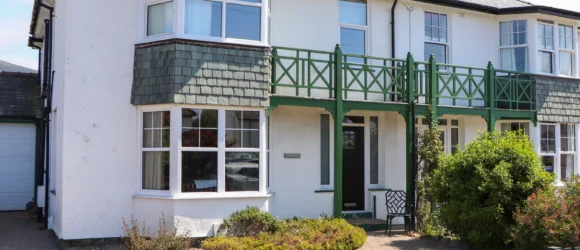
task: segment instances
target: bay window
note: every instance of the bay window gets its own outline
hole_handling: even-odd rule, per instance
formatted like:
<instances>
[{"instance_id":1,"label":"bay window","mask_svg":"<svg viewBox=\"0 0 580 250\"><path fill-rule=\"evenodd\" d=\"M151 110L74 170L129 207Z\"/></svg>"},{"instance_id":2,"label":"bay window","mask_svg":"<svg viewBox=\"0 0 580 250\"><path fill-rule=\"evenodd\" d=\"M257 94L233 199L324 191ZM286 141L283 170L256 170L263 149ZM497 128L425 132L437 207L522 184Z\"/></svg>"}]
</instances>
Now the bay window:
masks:
<instances>
[{"instance_id":1,"label":"bay window","mask_svg":"<svg viewBox=\"0 0 580 250\"><path fill-rule=\"evenodd\" d=\"M265 176L262 172L265 161L260 159L265 156L265 145L262 141L265 137L265 119L263 110L233 110L222 108L191 108L173 107L168 111L142 111L142 179L141 190L156 190L169 191L174 196L196 197L205 193L232 193L241 191L250 192L265 192ZM170 155L176 157L170 159Z\"/></svg>"},{"instance_id":2,"label":"bay window","mask_svg":"<svg viewBox=\"0 0 580 250\"><path fill-rule=\"evenodd\" d=\"M239 43L253 45L265 44L267 40L267 25L268 15L267 8L269 0L174 0L160 3L155 0L144 0L146 4L145 12L147 23L143 38L144 42L162 39L175 38L202 40L213 42Z\"/></svg>"},{"instance_id":3,"label":"bay window","mask_svg":"<svg viewBox=\"0 0 580 250\"><path fill-rule=\"evenodd\" d=\"M574 72L573 67L574 69L574 43L573 26L558 25L559 41L559 74L569 76L573 76Z\"/></svg>"},{"instance_id":4,"label":"bay window","mask_svg":"<svg viewBox=\"0 0 580 250\"><path fill-rule=\"evenodd\" d=\"M505 70L524 72L528 72L528 58L527 35L527 20L518 20L512 21L500 22L500 56L501 68Z\"/></svg>"},{"instance_id":5,"label":"bay window","mask_svg":"<svg viewBox=\"0 0 580 250\"><path fill-rule=\"evenodd\" d=\"M540 72L544 73L548 73L550 74L554 73L554 25L546 22L539 22L538 25L538 43L539 45L538 58L540 62Z\"/></svg>"},{"instance_id":6,"label":"bay window","mask_svg":"<svg viewBox=\"0 0 580 250\"><path fill-rule=\"evenodd\" d=\"M169 190L170 154L169 155L170 139L170 111L157 111L153 112L143 112L142 143L142 190Z\"/></svg>"},{"instance_id":7,"label":"bay window","mask_svg":"<svg viewBox=\"0 0 580 250\"><path fill-rule=\"evenodd\" d=\"M555 174L558 180L565 181L572 177L575 173L576 159L577 149L576 145L577 129L575 124L540 124L540 154L546 170Z\"/></svg>"}]
</instances>

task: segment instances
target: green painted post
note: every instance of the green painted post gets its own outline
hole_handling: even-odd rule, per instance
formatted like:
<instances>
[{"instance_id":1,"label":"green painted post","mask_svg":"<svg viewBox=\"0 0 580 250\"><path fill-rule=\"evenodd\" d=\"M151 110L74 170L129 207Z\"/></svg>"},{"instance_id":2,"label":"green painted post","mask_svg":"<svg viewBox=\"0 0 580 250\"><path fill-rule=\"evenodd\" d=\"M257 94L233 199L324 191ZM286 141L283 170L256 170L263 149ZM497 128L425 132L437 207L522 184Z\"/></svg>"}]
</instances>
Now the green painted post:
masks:
<instances>
[{"instance_id":1,"label":"green painted post","mask_svg":"<svg viewBox=\"0 0 580 250\"><path fill-rule=\"evenodd\" d=\"M407 58L406 66L407 80L407 92L408 110L406 122L406 186L407 204L415 204L415 192L414 169L414 119L414 100L415 72L415 63L412 55L409 51ZM406 212L413 212L414 208L409 208L412 210ZM414 221L414 218L411 219Z\"/></svg>"},{"instance_id":2,"label":"green painted post","mask_svg":"<svg viewBox=\"0 0 580 250\"><path fill-rule=\"evenodd\" d=\"M438 115L437 111L439 90L439 83L437 75L437 63L435 58L433 54L432 54L429 59L429 74L428 78L429 90L429 101L431 105L432 111L431 124L437 121L438 119Z\"/></svg>"},{"instance_id":3,"label":"green painted post","mask_svg":"<svg viewBox=\"0 0 580 250\"><path fill-rule=\"evenodd\" d=\"M272 67L271 74L272 72L271 83L271 92L272 94L276 94L276 88L277 84L276 80L277 76L276 73L278 53L276 48L275 47L272 51Z\"/></svg>"},{"instance_id":4,"label":"green painted post","mask_svg":"<svg viewBox=\"0 0 580 250\"><path fill-rule=\"evenodd\" d=\"M490 61L489 60L488 67L488 92L489 90L488 96L489 104L488 109L489 107L488 128L488 132L493 132L495 129L496 117L495 113L496 109L495 90L495 70L492 62Z\"/></svg>"},{"instance_id":5,"label":"green painted post","mask_svg":"<svg viewBox=\"0 0 580 250\"><path fill-rule=\"evenodd\" d=\"M343 55L340 45L337 44L334 51L335 69L335 77L334 81L335 87L335 93L336 109L334 113L334 154L334 203L334 207L333 212L335 217L342 217L343 189L342 185L343 181L343 160L342 156L343 152L343 133L342 122L344 117L343 108L343 90L342 75L343 65L342 61Z\"/></svg>"}]
</instances>

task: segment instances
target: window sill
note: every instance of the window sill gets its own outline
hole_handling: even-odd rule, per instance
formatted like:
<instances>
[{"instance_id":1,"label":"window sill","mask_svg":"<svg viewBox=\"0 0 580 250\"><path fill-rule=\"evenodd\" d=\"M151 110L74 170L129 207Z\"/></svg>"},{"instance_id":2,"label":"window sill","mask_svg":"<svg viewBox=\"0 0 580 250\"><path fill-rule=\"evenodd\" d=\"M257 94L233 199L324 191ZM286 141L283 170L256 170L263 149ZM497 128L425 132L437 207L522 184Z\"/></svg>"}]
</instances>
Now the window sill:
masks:
<instances>
[{"instance_id":1,"label":"window sill","mask_svg":"<svg viewBox=\"0 0 580 250\"><path fill-rule=\"evenodd\" d=\"M563 75L557 74L541 73L536 73L535 75L547 77L560 78L573 79L577 79L579 78L575 76Z\"/></svg>"},{"instance_id":2,"label":"window sill","mask_svg":"<svg viewBox=\"0 0 580 250\"><path fill-rule=\"evenodd\" d=\"M175 39L179 39L186 40L195 41L203 43L214 43L221 44L238 45L260 47L271 47L267 42L248 40L225 38L227 39L209 37L197 36L182 34L171 33L166 35L159 35L147 37L140 39L136 44L136 45L152 43L168 40Z\"/></svg>"},{"instance_id":3,"label":"window sill","mask_svg":"<svg viewBox=\"0 0 580 250\"><path fill-rule=\"evenodd\" d=\"M271 193L266 193L268 194L260 193L253 193L245 192L243 193L216 193L194 194L180 194L172 196L170 195L164 196L164 195L136 194L132 197L137 198L154 199L177 200L191 200L226 199L233 199L256 198L268 198L274 195Z\"/></svg>"}]
</instances>

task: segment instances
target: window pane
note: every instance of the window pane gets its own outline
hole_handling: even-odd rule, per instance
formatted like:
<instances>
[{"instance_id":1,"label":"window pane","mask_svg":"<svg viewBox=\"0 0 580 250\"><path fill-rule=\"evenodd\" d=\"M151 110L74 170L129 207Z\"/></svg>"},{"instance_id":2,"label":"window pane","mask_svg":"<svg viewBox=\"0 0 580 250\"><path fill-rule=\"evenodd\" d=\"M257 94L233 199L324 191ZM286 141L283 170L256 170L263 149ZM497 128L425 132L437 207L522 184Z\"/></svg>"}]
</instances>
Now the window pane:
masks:
<instances>
[{"instance_id":1,"label":"window pane","mask_svg":"<svg viewBox=\"0 0 580 250\"><path fill-rule=\"evenodd\" d=\"M507 48L505 49L500 49L501 65L502 69L523 72L527 72L527 61L528 63L527 54L527 48Z\"/></svg>"},{"instance_id":2,"label":"window pane","mask_svg":"<svg viewBox=\"0 0 580 250\"><path fill-rule=\"evenodd\" d=\"M226 130L226 147L231 148L238 148L242 147L242 130Z\"/></svg>"},{"instance_id":3,"label":"window pane","mask_svg":"<svg viewBox=\"0 0 580 250\"><path fill-rule=\"evenodd\" d=\"M144 112L143 115L143 128L153 128L153 112Z\"/></svg>"},{"instance_id":4,"label":"window pane","mask_svg":"<svg viewBox=\"0 0 580 250\"><path fill-rule=\"evenodd\" d=\"M217 170L218 166L217 159L217 152L182 152L182 169L181 192L217 192Z\"/></svg>"},{"instance_id":5,"label":"window pane","mask_svg":"<svg viewBox=\"0 0 580 250\"><path fill-rule=\"evenodd\" d=\"M574 125L572 124L561 124L561 151L575 151L575 132Z\"/></svg>"},{"instance_id":6,"label":"window pane","mask_svg":"<svg viewBox=\"0 0 580 250\"><path fill-rule=\"evenodd\" d=\"M199 129L195 128L196 129L182 129L182 146L185 147L199 147Z\"/></svg>"},{"instance_id":7,"label":"window pane","mask_svg":"<svg viewBox=\"0 0 580 250\"><path fill-rule=\"evenodd\" d=\"M432 31L431 27L425 27L425 39L428 40L432 40L432 34L431 29Z\"/></svg>"},{"instance_id":8,"label":"window pane","mask_svg":"<svg viewBox=\"0 0 580 250\"><path fill-rule=\"evenodd\" d=\"M259 191L259 153L255 152L226 152L225 169L226 167L226 191Z\"/></svg>"},{"instance_id":9,"label":"window pane","mask_svg":"<svg viewBox=\"0 0 580 250\"><path fill-rule=\"evenodd\" d=\"M560 159L561 163L561 180L564 181L571 178L574 174L574 161L575 155L573 154L562 154Z\"/></svg>"},{"instance_id":10,"label":"window pane","mask_svg":"<svg viewBox=\"0 0 580 250\"><path fill-rule=\"evenodd\" d=\"M548 172L554 173L554 156L542 156L542 161L544 165L544 169Z\"/></svg>"},{"instance_id":11,"label":"window pane","mask_svg":"<svg viewBox=\"0 0 580 250\"><path fill-rule=\"evenodd\" d=\"M221 37L222 15L222 3L203 0L185 0L185 33L189 34L205 36Z\"/></svg>"},{"instance_id":12,"label":"window pane","mask_svg":"<svg viewBox=\"0 0 580 250\"><path fill-rule=\"evenodd\" d=\"M378 167L378 161L379 157L378 148L378 140L379 133L378 122L378 117L370 117L370 184L378 184L379 180Z\"/></svg>"},{"instance_id":13,"label":"window pane","mask_svg":"<svg viewBox=\"0 0 580 250\"><path fill-rule=\"evenodd\" d=\"M247 6L235 4L226 4L226 37L259 41L261 37L261 8L259 7Z\"/></svg>"},{"instance_id":14,"label":"window pane","mask_svg":"<svg viewBox=\"0 0 580 250\"><path fill-rule=\"evenodd\" d=\"M525 32L521 32L523 33L518 33L518 43L516 43L520 45L522 44L526 44L527 42L527 35L526 37L527 33Z\"/></svg>"},{"instance_id":15,"label":"window pane","mask_svg":"<svg viewBox=\"0 0 580 250\"><path fill-rule=\"evenodd\" d=\"M541 72L546 73L553 73L552 56L552 54L553 53L540 51L539 54L541 65Z\"/></svg>"},{"instance_id":16,"label":"window pane","mask_svg":"<svg viewBox=\"0 0 580 250\"><path fill-rule=\"evenodd\" d=\"M143 130L143 147L146 148L153 147L153 130Z\"/></svg>"},{"instance_id":17,"label":"window pane","mask_svg":"<svg viewBox=\"0 0 580 250\"><path fill-rule=\"evenodd\" d=\"M438 16L441 18L439 18L440 20L439 27L446 28L447 28L447 15L442 14Z\"/></svg>"},{"instance_id":18,"label":"window pane","mask_svg":"<svg viewBox=\"0 0 580 250\"><path fill-rule=\"evenodd\" d=\"M565 75L572 76L572 64L573 66L572 59L573 59L572 54L571 52L562 52L562 51L558 54L560 54L560 61L559 59L560 65L559 64L560 69L559 72L561 73L559 74Z\"/></svg>"},{"instance_id":19,"label":"window pane","mask_svg":"<svg viewBox=\"0 0 580 250\"><path fill-rule=\"evenodd\" d=\"M547 38L545 44L546 42L546 49L548 49L552 50L554 47L554 42L553 38Z\"/></svg>"},{"instance_id":20,"label":"window pane","mask_svg":"<svg viewBox=\"0 0 580 250\"><path fill-rule=\"evenodd\" d=\"M242 127L242 111L226 111L226 128L229 129L241 129Z\"/></svg>"},{"instance_id":21,"label":"window pane","mask_svg":"<svg viewBox=\"0 0 580 250\"><path fill-rule=\"evenodd\" d=\"M173 32L172 31L173 19L173 2L165 2L167 3L162 3L148 6L147 15L147 36Z\"/></svg>"},{"instance_id":22,"label":"window pane","mask_svg":"<svg viewBox=\"0 0 580 250\"><path fill-rule=\"evenodd\" d=\"M437 14L432 14L431 17L432 21L430 22L432 22L432 26L437 27L439 26L439 15Z\"/></svg>"},{"instance_id":23,"label":"window pane","mask_svg":"<svg viewBox=\"0 0 580 250\"><path fill-rule=\"evenodd\" d=\"M243 130L242 135L243 140L242 145L243 148L259 148L259 131L255 130Z\"/></svg>"},{"instance_id":24,"label":"window pane","mask_svg":"<svg viewBox=\"0 0 580 250\"><path fill-rule=\"evenodd\" d=\"M501 46L505 46L509 45L509 35L507 34L501 34L500 37L500 44Z\"/></svg>"},{"instance_id":25,"label":"window pane","mask_svg":"<svg viewBox=\"0 0 580 250\"><path fill-rule=\"evenodd\" d=\"M517 32L526 32L527 30L527 21L525 20L519 20L518 23L518 27Z\"/></svg>"},{"instance_id":26,"label":"window pane","mask_svg":"<svg viewBox=\"0 0 580 250\"><path fill-rule=\"evenodd\" d=\"M366 2L344 1L345 0L339 2L339 15L340 23L349 24L359 25L363 25L363 26L367 25L367 6Z\"/></svg>"},{"instance_id":27,"label":"window pane","mask_svg":"<svg viewBox=\"0 0 580 250\"><path fill-rule=\"evenodd\" d=\"M345 28L340 28L340 38L341 38L340 42L342 49L345 54L352 54L365 55L365 30L360 30Z\"/></svg>"},{"instance_id":28,"label":"window pane","mask_svg":"<svg viewBox=\"0 0 580 250\"><path fill-rule=\"evenodd\" d=\"M169 147L170 141L169 129L170 123L170 111L157 111L155 112L143 112L143 133L142 144L144 148L154 148Z\"/></svg>"},{"instance_id":29,"label":"window pane","mask_svg":"<svg viewBox=\"0 0 580 250\"><path fill-rule=\"evenodd\" d=\"M457 152L458 146L459 134L459 129L457 128L452 128L451 131L451 153L454 154Z\"/></svg>"},{"instance_id":30,"label":"window pane","mask_svg":"<svg viewBox=\"0 0 580 250\"><path fill-rule=\"evenodd\" d=\"M553 26L551 25L546 25L545 32L544 36L551 38L555 37L554 36L553 30Z\"/></svg>"},{"instance_id":31,"label":"window pane","mask_svg":"<svg viewBox=\"0 0 580 250\"><path fill-rule=\"evenodd\" d=\"M439 33L440 41L443 42L447 42L447 29L441 28L440 30L439 28Z\"/></svg>"},{"instance_id":32,"label":"window pane","mask_svg":"<svg viewBox=\"0 0 580 250\"><path fill-rule=\"evenodd\" d=\"M566 40L566 48L568 49L572 49L574 48L573 43L573 38L567 37Z\"/></svg>"},{"instance_id":33,"label":"window pane","mask_svg":"<svg viewBox=\"0 0 580 250\"><path fill-rule=\"evenodd\" d=\"M425 19L425 26L430 26L432 25L431 20L431 15L433 14L426 12L425 13L424 17Z\"/></svg>"},{"instance_id":34,"label":"window pane","mask_svg":"<svg viewBox=\"0 0 580 250\"><path fill-rule=\"evenodd\" d=\"M143 152L142 157L142 189L155 190L169 190L169 177L170 165L169 152Z\"/></svg>"},{"instance_id":35,"label":"window pane","mask_svg":"<svg viewBox=\"0 0 580 250\"><path fill-rule=\"evenodd\" d=\"M459 121L457 120L451 120L451 125L454 126L459 126Z\"/></svg>"},{"instance_id":36,"label":"window pane","mask_svg":"<svg viewBox=\"0 0 580 250\"><path fill-rule=\"evenodd\" d=\"M500 34L505 34L509 33L509 26L510 22L500 22Z\"/></svg>"},{"instance_id":37,"label":"window pane","mask_svg":"<svg viewBox=\"0 0 580 250\"><path fill-rule=\"evenodd\" d=\"M424 60L428 61L431 54L435 55L435 58L437 62L442 63L447 63L446 56L446 47L445 45L430 43L425 43L425 55Z\"/></svg>"},{"instance_id":38,"label":"window pane","mask_svg":"<svg viewBox=\"0 0 580 250\"><path fill-rule=\"evenodd\" d=\"M330 185L330 116L326 114L322 114L320 119L321 125L321 133L320 137L321 143L321 156L320 154L321 160L321 185Z\"/></svg>"},{"instance_id":39,"label":"window pane","mask_svg":"<svg viewBox=\"0 0 580 250\"><path fill-rule=\"evenodd\" d=\"M201 112L199 113L200 123L199 127L202 128L217 128L218 118L218 111L216 110L200 110Z\"/></svg>"},{"instance_id":40,"label":"window pane","mask_svg":"<svg viewBox=\"0 0 580 250\"><path fill-rule=\"evenodd\" d=\"M257 3L261 3L261 0L237 0L240 1L248 2Z\"/></svg>"},{"instance_id":41,"label":"window pane","mask_svg":"<svg viewBox=\"0 0 580 250\"><path fill-rule=\"evenodd\" d=\"M200 129L199 132L199 146L202 147L217 147L218 135L218 130L216 129Z\"/></svg>"},{"instance_id":42,"label":"window pane","mask_svg":"<svg viewBox=\"0 0 580 250\"><path fill-rule=\"evenodd\" d=\"M246 129L259 129L260 124L259 123L259 112L257 111L243 111L243 128Z\"/></svg>"},{"instance_id":43,"label":"window pane","mask_svg":"<svg viewBox=\"0 0 580 250\"><path fill-rule=\"evenodd\" d=\"M432 39L435 41L439 41L440 37L439 33L439 29L437 28L432 28Z\"/></svg>"}]
</instances>

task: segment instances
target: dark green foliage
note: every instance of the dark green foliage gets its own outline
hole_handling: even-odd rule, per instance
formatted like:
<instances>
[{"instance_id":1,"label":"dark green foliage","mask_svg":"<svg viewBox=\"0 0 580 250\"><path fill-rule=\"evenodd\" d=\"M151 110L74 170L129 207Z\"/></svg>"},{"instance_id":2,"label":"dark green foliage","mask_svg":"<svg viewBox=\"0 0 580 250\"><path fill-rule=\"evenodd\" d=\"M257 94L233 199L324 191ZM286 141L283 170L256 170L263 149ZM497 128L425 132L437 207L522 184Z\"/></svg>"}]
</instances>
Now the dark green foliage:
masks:
<instances>
[{"instance_id":1,"label":"dark green foliage","mask_svg":"<svg viewBox=\"0 0 580 250\"><path fill-rule=\"evenodd\" d=\"M418 155L419 161L416 167L416 191L417 195L416 208L416 225L419 232L424 235L437 236L441 235L443 228L439 219L439 212L438 207L431 192L429 192L434 172L438 167L440 158L444 156L443 145L439 138L439 132L437 128L437 123L431 123L433 124L420 135L418 149Z\"/></svg>"},{"instance_id":2,"label":"dark green foliage","mask_svg":"<svg viewBox=\"0 0 580 250\"><path fill-rule=\"evenodd\" d=\"M220 233L224 235L247 236L254 236L264 232L275 232L279 230L280 222L269 213L261 210L255 207L248 207L246 209L232 213L229 218L224 221L220 228Z\"/></svg>"},{"instance_id":3,"label":"dark green foliage","mask_svg":"<svg viewBox=\"0 0 580 250\"><path fill-rule=\"evenodd\" d=\"M279 222L279 226L278 230L270 232L261 232L257 235L240 237L236 236L220 236L207 239L202 243L202 248L209 250L244 249L346 249L356 249L361 247L366 241L366 233L360 228L350 225L346 220L339 218L317 219L307 219L295 218Z\"/></svg>"},{"instance_id":4,"label":"dark green foliage","mask_svg":"<svg viewBox=\"0 0 580 250\"><path fill-rule=\"evenodd\" d=\"M449 231L460 236L461 240L472 246L488 248L502 248L512 243L511 233L516 225L513 215L517 207L522 206L527 197L537 190L549 187L554 179L553 175L544 171L542 165L533 148L527 136L513 132L505 133L483 134L467 146L465 150L443 158L439 167L435 171L431 187L431 191L437 202L441 204L441 219Z\"/></svg>"},{"instance_id":5,"label":"dark green foliage","mask_svg":"<svg viewBox=\"0 0 580 250\"><path fill-rule=\"evenodd\" d=\"M568 182L565 187L549 187L531 195L527 200L522 208L517 210L514 215L517 225L513 234L518 249L535 250L545 249L549 246L568 247L573 247L580 246L580 179L577 177Z\"/></svg>"}]
</instances>

